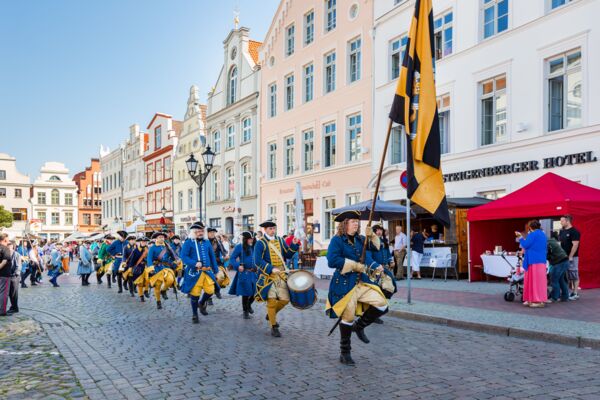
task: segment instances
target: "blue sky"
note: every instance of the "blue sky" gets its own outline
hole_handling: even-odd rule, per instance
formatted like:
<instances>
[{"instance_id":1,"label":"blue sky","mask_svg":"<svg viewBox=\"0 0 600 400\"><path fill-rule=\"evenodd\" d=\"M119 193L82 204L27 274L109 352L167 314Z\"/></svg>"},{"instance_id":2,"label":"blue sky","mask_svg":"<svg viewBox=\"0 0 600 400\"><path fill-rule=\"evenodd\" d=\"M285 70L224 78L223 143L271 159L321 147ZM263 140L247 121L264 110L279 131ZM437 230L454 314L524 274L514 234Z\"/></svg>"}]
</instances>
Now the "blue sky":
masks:
<instances>
[{"instance_id":1,"label":"blue sky","mask_svg":"<svg viewBox=\"0 0 600 400\"><path fill-rule=\"evenodd\" d=\"M169 113L179 120L184 116L189 88L192 84L198 85L204 102L208 92L215 82L223 59L222 41L233 27L233 11L238 7L241 25L249 27L251 39L262 41L280 0L20 0L0 2L0 151L16 157L19 170L34 179L45 161L63 161L73 174L83 169L92 157L97 157L100 144L108 145L112 149L128 136L128 127L137 122L144 128L156 112Z\"/></svg>"}]
</instances>

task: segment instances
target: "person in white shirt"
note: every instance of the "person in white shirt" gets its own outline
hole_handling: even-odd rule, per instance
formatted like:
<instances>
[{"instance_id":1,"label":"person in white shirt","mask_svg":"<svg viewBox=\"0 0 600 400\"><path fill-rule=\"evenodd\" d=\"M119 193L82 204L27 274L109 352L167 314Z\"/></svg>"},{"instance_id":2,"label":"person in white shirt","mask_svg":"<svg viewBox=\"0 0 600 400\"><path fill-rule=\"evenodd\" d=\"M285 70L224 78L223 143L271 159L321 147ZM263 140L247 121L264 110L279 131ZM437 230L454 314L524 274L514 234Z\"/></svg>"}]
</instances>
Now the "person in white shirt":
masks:
<instances>
[{"instance_id":1,"label":"person in white shirt","mask_svg":"<svg viewBox=\"0 0 600 400\"><path fill-rule=\"evenodd\" d=\"M394 259L394 274L397 281L403 279L404 271L403 264L406 254L407 241L407 237L405 233L403 233L401 224L395 227L396 233L394 243L394 249L393 253Z\"/></svg>"}]
</instances>

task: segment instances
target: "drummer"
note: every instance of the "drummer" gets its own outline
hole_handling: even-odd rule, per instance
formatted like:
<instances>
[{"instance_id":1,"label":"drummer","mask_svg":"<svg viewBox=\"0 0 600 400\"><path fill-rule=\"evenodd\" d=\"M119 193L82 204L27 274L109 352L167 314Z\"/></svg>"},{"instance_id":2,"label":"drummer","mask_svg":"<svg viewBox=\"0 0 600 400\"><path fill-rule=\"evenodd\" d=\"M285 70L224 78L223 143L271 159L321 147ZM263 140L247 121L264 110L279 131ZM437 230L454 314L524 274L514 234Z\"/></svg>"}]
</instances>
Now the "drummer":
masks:
<instances>
[{"instance_id":1,"label":"drummer","mask_svg":"<svg viewBox=\"0 0 600 400\"><path fill-rule=\"evenodd\" d=\"M369 236L369 229L367 232L367 236L369 240L367 249L371 254L373 260L384 267L383 274L376 275L370 276L378 285L387 299L390 299L397 291L396 282L392 271L394 259L389 249L389 245L384 235L384 230L382 226L376 223L370 230L371 234ZM377 318L374 323L384 323L381 319Z\"/></svg>"},{"instance_id":2,"label":"drummer","mask_svg":"<svg viewBox=\"0 0 600 400\"><path fill-rule=\"evenodd\" d=\"M291 259L298 250L300 241L295 237L290 246L286 245L282 238L276 235L276 224L272 220L268 220L258 225L264 229L264 234L263 238L257 241L254 250L254 263L259 271L259 275L257 283L257 289L256 300L260 302L266 302L267 314L267 319L271 327L271 335L274 337L281 337L276 315L280 311L288 304L290 299L289 292L286 281L287 277L285 273L286 269L286 259Z\"/></svg>"},{"instance_id":3,"label":"drummer","mask_svg":"<svg viewBox=\"0 0 600 400\"><path fill-rule=\"evenodd\" d=\"M351 355L351 333L354 331L359 339L365 343L369 343L369 340L365 334L364 329L388 311L388 303L380 288L369 279L369 273L382 274L385 269L371 258L371 253L367 251L365 255L365 263L360 262L362 252L365 239L359 232L360 225L359 221L360 211L348 211L337 215L334 221L339 222L336 235L331 239L328 249L327 256L329 267L336 269L331 280L326 310L331 318L340 318L340 362L347 365L355 365ZM358 315L362 315L355 322L354 318Z\"/></svg>"},{"instance_id":4,"label":"drummer","mask_svg":"<svg viewBox=\"0 0 600 400\"><path fill-rule=\"evenodd\" d=\"M242 296L243 319L250 319L250 314L254 314L251 305L256 294L257 270L254 261L254 244L255 240L252 232L246 231L242 233L242 242L237 244L233 250L230 259L230 264L233 269L237 271L229 290L230 295Z\"/></svg>"}]
</instances>

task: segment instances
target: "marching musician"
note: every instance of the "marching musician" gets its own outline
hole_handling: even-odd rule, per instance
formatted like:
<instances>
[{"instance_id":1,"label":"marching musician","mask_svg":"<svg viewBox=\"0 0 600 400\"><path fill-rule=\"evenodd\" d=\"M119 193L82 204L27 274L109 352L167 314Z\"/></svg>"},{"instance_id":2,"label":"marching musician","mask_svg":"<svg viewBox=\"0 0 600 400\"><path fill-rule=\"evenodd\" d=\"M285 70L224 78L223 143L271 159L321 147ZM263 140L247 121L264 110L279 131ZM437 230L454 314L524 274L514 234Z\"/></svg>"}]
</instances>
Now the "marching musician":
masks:
<instances>
[{"instance_id":1,"label":"marching musician","mask_svg":"<svg viewBox=\"0 0 600 400\"><path fill-rule=\"evenodd\" d=\"M216 273L215 291L215 295L218 299L222 299L221 298L220 288L227 286L228 282L226 284L225 280L229 278L228 277L223 266L225 262L226 256L226 252L220 240L216 237L217 229L210 227L207 229L208 235L208 239L212 246L217 262L218 266L218 270ZM212 300L209 300L209 305L212 305Z\"/></svg>"},{"instance_id":2,"label":"marching musician","mask_svg":"<svg viewBox=\"0 0 600 400\"><path fill-rule=\"evenodd\" d=\"M199 323L198 312L198 307L203 315L208 315L206 309L208 301L215 292L216 282L216 277L215 275L218 271L218 263L210 241L204 238L205 227L202 222L197 222L190 227L190 237L184 242L181 252L181 258L185 266L183 282L180 290L184 293L189 294L193 316L192 323Z\"/></svg>"},{"instance_id":3,"label":"marching musician","mask_svg":"<svg viewBox=\"0 0 600 400\"><path fill-rule=\"evenodd\" d=\"M382 274L384 268L372 259L369 251L365 253L365 264L360 262L365 238L359 234L359 222L360 212L354 211L347 211L336 216L334 221L339 222L336 235L331 239L328 249L327 258L329 267L336 269L330 283L326 312L333 318L339 318L340 342L341 355L340 362L347 365L355 365L351 355L351 333L354 331L359 339L365 343L369 343L369 339L365 336L364 329L389 310L387 301L380 288L369 279L368 273ZM354 318L358 315L362 315L355 322Z\"/></svg>"},{"instance_id":4,"label":"marching musician","mask_svg":"<svg viewBox=\"0 0 600 400\"><path fill-rule=\"evenodd\" d=\"M380 288L385 297L389 299L397 292L397 288L395 278L393 274L393 268L394 258L389 249L389 245L384 235L384 230L382 226L377 224L370 229L368 229L367 234L369 241L367 249L370 253L373 260L385 268L381 274L375 274L370 278L375 281ZM376 318L374 322L380 324L384 323L380 318Z\"/></svg>"},{"instance_id":5,"label":"marching musician","mask_svg":"<svg viewBox=\"0 0 600 400\"><path fill-rule=\"evenodd\" d=\"M154 270L154 274L149 280L150 285L154 288L155 297L157 302L157 309L162 309L161 296L164 301L168 299L167 294L167 290L175 285L175 281L174 268L173 264L175 260L172 250L165 242L167 235L165 232L155 232L152 237L156 243L150 247L148 252L147 261L147 266L153 266Z\"/></svg>"},{"instance_id":6,"label":"marching musician","mask_svg":"<svg viewBox=\"0 0 600 400\"><path fill-rule=\"evenodd\" d=\"M121 263L125 260L123 253L127 245L126 241L127 237L127 232L121 230L117 232L117 240L114 240L108 248L107 251L114 259L112 267L112 281L114 284L116 276L118 287L118 293L122 293L123 289L123 284Z\"/></svg>"},{"instance_id":7,"label":"marching musician","mask_svg":"<svg viewBox=\"0 0 600 400\"><path fill-rule=\"evenodd\" d=\"M130 293L133 293L133 285L137 286L137 291L141 302L145 302L145 298L149 298L149 293L148 289L150 268L146 265L146 258L148 254L147 239L144 235L136 239L136 245L132 252L131 256L128 263L131 271L130 286Z\"/></svg>"},{"instance_id":8,"label":"marching musician","mask_svg":"<svg viewBox=\"0 0 600 400\"><path fill-rule=\"evenodd\" d=\"M263 238L257 241L254 250L254 263L259 271L257 286L256 300L260 302L266 302L267 314L267 319L271 327L271 335L274 337L281 337L277 320L277 313L283 309L289 302L290 298L286 281L287 277L285 273L286 269L286 259L292 258L299 248L299 240L295 237L290 246L286 245L282 238L276 235L276 223L270 220L268 220L258 225L264 229L264 233Z\"/></svg>"},{"instance_id":9,"label":"marching musician","mask_svg":"<svg viewBox=\"0 0 600 400\"><path fill-rule=\"evenodd\" d=\"M63 272L62 253L61 255L62 244L57 242L50 252L50 264L48 274L51 278L49 281L52 283L53 287L59 287L57 280L58 276L60 276Z\"/></svg>"},{"instance_id":10,"label":"marching musician","mask_svg":"<svg viewBox=\"0 0 600 400\"><path fill-rule=\"evenodd\" d=\"M242 233L242 242L237 244L233 250L230 259L230 264L233 269L237 271L229 290L230 295L242 296L243 318L248 320L253 312L251 305L254 299L256 293L257 271L254 261L254 236L252 232L246 231Z\"/></svg>"},{"instance_id":11,"label":"marching musician","mask_svg":"<svg viewBox=\"0 0 600 400\"><path fill-rule=\"evenodd\" d=\"M113 235L108 235L104 237L104 242L102 243L98 252L98 266L96 270L97 283L102 285L102 276L106 274L108 283L108 288L112 288L111 287L110 271L107 271L108 265L112 259L112 258L108 252L108 249L114 239Z\"/></svg>"},{"instance_id":12,"label":"marching musician","mask_svg":"<svg viewBox=\"0 0 600 400\"><path fill-rule=\"evenodd\" d=\"M119 269L123 282L123 287L126 291L129 290L131 297L134 297L134 293L133 286L131 280L132 275L131 264L131 260L133 252L136 247L136 236L132 234L126 237L127 243L123 249L123 259Z\"/></svg>"},{"instance_id":13,"label":"marching musician","mask_svg":"<svg viewBox=\"0 0 600 400\"><path fill-rule=\"evenodd\" d=\"M180 256L182 246L180 236L172 233L174 232L169 232L170 237L167 242L171 249L175 259L174 266L174 270L177 281L179 285L181 282L183 271L183 267L182 262Z\"/></svg>"}]
</instances>

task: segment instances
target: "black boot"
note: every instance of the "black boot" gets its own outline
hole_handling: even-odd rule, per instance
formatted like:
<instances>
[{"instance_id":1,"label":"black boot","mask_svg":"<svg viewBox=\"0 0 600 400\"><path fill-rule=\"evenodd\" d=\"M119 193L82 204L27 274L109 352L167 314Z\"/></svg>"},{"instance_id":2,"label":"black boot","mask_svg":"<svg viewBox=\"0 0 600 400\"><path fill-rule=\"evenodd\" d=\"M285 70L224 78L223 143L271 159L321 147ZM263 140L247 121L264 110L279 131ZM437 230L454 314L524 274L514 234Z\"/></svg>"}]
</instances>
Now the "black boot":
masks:
<instances>
[{"instance_id":1,"label":"black boot","mask_svg":"<svg viewBox=\"0 0 600 400\"><path fill-rule=\"evenodd\" d=\"M150 297L149 291L145 291L144 294L145 297L148 298Z\"/></svg>"},{"instance_id":2,"label":"black boot","mask_svg":"<svg viewBox=\"0 0 600 400\"><path fill-rule=\"evenodd\" d=\"M207 301L207 305L213 306L214 305L212 299L213 298L209 298Z\"/></svg>"},{"instance_id":3,"label":"black boot","mask_svg":"<svg viewBox=\"0 0 600 400\"><path fill-rule=\"evenodd\" d=\"M281 334L278 328L279 328L279 325L277 324L273 326L272 327L271 332L271 336L276 337L281 337Z\"/></svg>"},{"instance_id":4,"label":"black boot","mask_svg":"<svg viewBox=\"0 0 600 400\"><path fill-rule=\"evenodd\" d=\"M207 316L208 314L207 309L207 305L210 300L210 295L208 295L205 293L204 293L198 304L199 306L200 311L202 315Z\"/></svg>"},{"instance_id":5,"label":"black boot","mask_svg":"<svg viewBox=\"0 0 600 400\"><path fill-rule=\"evenodd\" d=\"M165 291L161 291L161 295L164 300L168 300L167 293L166 289Z\"/></svg>"},{"instance_id":6,"label":"black boot","mask_svg":"<svg viewBox=\"0 0 600 400\"><path fill-rule=\"evenodd\" d=\"M375 319L385 314L389 310L381 311L376 308L371 306L364 313L359 319L355 321L352 328L355 333L359 339L365 343L369 343L370 341L364 332L364 329L368 326L373 323Z\"/></svg>"},{"instance_id":7,"label":"black boot","mask_svg":"<svg viewBox=\"0 0 600 400\"><path fill-rule=\"evenodd\" d=\"M253 296L249 296L247 306L248 311L250 314L254 314L254 310L253 310L252 306L251 306L254 301L254 300Z\"/></svg>"},{"instance_id":8,"label":"black boot","mask_svg":"<svg viewBox=\"0 0 600 400\"><path fill-rule=\"evenodd\" d=\"M107 283L109 290L111 287L111 278L109 275L107 278Z\"/></svg>"},{"instance_id":9,"label":"black boot","mask_svg":"<svg viewBox=\"0 0 600 400\"><path fill-rule=\"evenodd\" d=\"M351 356L351 340L352 326L340 323L339 327L340 333L340 348L341 352L340 357L340 363L354 367L355 363Z\"/></svg>"},{"instance_id":10,"label":"black boot","mask_svg":"<svg viewBox=\"0 0 600 400\"><path fill-rule=\"evenodd\" d=\"M250 317L248 309L248 298L245 296L242 297L243 314L243 318L246 319L250 319Z\"/></svg>"},{"instance_id":11,"label":"black boot","mask_svg":"<svg viewBox=\"0 0 600 400\"><path fill-rule=\"evenodd\" d=\"M157 301L157 309L162 309L162 306L161 301Z\"/></svg>"},{"instance_id":12,"label":"black boot","mask_svg":"<svg viewBox=\"0 0 600 400\"><path fill-rule=\"evenodd\" d=\"M193 324L197 324L199 323L199 319L198 315L194 315L192 318L192 322Z\"/></svg>"},{"instance_id":13,"label":"black boot","mask_svg":"<svg viewBox=\"0 0 600 400\"><path fill-rule=\"evenodd\" d=\"M119 273L117 276L118 292L118 293L122 293L123 291L123 282L122 277Z\"/></svg>"},{"instance_id":14,"label":"black boot","mask_svg":"<svg viewBox=\"0 0 600 400\"><path fill-rule=\"evenodd\" d=\"M140 295L140 300L141 302L145 302L145 299L143 295L141 297Z\"/></svg>"},{"instance_id":15,"label":"black boot","mask_svg":"<svg viewBox=\"0 0 600 400\"><path fill-rule=\"evenodd\" d=\"M220 287L216 282L215 284L215 295L218 299L222 299L222 297L220 291ZM213 305L211 301L210 305Z\"/></svg>"}]
</instances>

